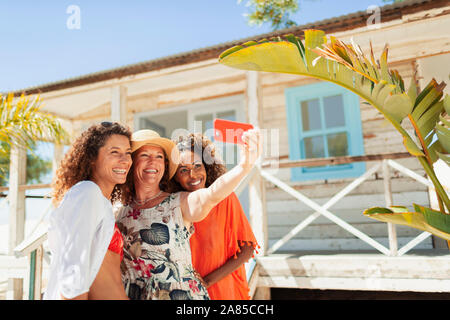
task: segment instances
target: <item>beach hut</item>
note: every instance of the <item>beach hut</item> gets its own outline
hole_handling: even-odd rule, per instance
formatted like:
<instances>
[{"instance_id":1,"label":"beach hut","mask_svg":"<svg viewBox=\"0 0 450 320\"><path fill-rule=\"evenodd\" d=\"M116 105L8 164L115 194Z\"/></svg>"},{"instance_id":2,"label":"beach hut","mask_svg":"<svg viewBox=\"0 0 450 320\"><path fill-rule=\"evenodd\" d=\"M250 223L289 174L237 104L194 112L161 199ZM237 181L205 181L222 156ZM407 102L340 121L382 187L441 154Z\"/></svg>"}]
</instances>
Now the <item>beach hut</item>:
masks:
<instances>
[{"instance_id":1,"label":"beach hut","mask_svg":"<svg viewBox=\"0 0 450 320\"><path fill-rule=\"evenodd\" d=\"M40 94L45 102L44 109L64 120L65 127L75 136L92 123L107 120L120 121L134 130L148 128L170 138L176 128L205 132L212 127L213 118L222 118L251 123L265 130L266 148L260 168L255 170L238 190L261 249L254 262L247 265L252 297L259 299L270 299L272 288L402 292L450 293L450 253L446 241L415 229L382 223L363 216L363 209L378 205L435 205L429 182L418 161L406 153L401 137L376 110L342 88L310 78L286 74L250 72L229 68L218 63L219 54L230 47L251 40L258 40L291 33L302 37L304 29L320 29L347 42L352 38L366 51L371 40L377 56L388 42L390 67L398 70L407 84L412 77L422 86L433 78L448 82L450 59L450 6L446 0L411 0L368 11L363 11L244 39L233 41L191 51L20 90L15 93ZM46 236L22 244L16 251L28 254L41 245ZM230 167L235 161L233 147L224 146L224 156L231 154ZM21 186L19 182L10 186L10 194ZM56 148L55 158L60 159L63 148ZM374 24L374 14L379 14L380 22ZM17 168L22 160L11 158ZM449 185L449 178L441 183Z\"/></svg>"}]
</instances>

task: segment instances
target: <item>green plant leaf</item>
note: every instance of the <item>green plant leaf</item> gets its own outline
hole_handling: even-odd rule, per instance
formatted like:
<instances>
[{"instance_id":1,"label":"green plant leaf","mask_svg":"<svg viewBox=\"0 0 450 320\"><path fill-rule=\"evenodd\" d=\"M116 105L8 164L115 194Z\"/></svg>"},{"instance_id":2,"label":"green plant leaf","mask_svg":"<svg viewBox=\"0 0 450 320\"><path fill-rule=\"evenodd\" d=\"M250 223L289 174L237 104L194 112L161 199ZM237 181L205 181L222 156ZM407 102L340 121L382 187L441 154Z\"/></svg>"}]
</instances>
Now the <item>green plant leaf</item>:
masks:
<instances>
[{"instance_id":1,"label":"green plant leaf","mask_svg":"<svg viewBox=\"0 0 450 320\"><path fill-rule=\"evenodd\" d=\"M384 214L392 214L395 212L390 209L382 207L373 207L368 209L366 209L363 213L363 214L367 215L383 213Z\"/></svg>"},{"instance_id":2,"label":"green plant leaf","mask_svg":"<svg viewBox=\"0 0 450 320\"><path fill-rule=\"evenodd\" d=\"M407 94L403 93L404 94L398 94L389 96L384 102L383 107L384 112L389 113L392 117L392 118L400 123L413 109L413 104Z\"/></svg>"},{"instance_id":3,"label":"green plant leaf","mask_svg":"<svg viewBox=\"0 0 450 320\"><path fill-rule=\"evenodd\" d=\"M414 127L415 133L419 139L422 148L428 159L433 164L438 158L437 152L443 152L441 143L433 143L434 139L434 130L439 120L439 116L444 109L444 103L441 99L443 95L443 89L446 85L444 83L438 84L433 78L422 92L418 96L416 99L413 110L409 116L410 120Z\"/></svg>"},{"instance_id":4,"label":"green plant leaf","mask_svg":"<svg viewBox=\"0 0 450 320\"><path fill-rule=\"evenodd\" d=\"M450 97L447 93L444 98L444 107L447 114L450 115Z\"/></svg>"},{"instance_id":5,"label":"green plant leaf","mask_svg":"<svg viewBox=\"0 0 450 320\"><path fill-rule=\"evenodd\" d=\"M313 60L318 57L318 56L319 55L312 50L318 47L321 47L324 42L325 38L325 34L326 33L321 30L308 30L308 32L305 32L305 40L306 60L309 68L310 66L311 68Z\"/></svg>"},{"instance_id":6,"label":"green plant leaf","mask_svg":"<svg viewBox=\"0 0 450 320\"><path fill-rule=\"evenodd\" d=\"M445 162L446 164L450 166L450 154L446 154L438 152L436 152L439 158Z\"/></svg>"},{"instance_id":7,"label":"green plant leaf","mask_svg":"<svg viewBox=\"0 0 450 320\"><path fill-rule=\"evenodd\" d=\"M437 211L432 210L428 208L424 209L415 206L415 210L418 212L404 212L404 207L400 207L399 212L392 212L392 210L385 208L372 208L365 210L363 214L368 217L379 221L402 225L429 232L445 240L450 240L450 231L445 231L448 226L447 223L449 222L450 216ZM429 210L434 211L430 214ZM422 213L426 211L426 214Z\"/></svg>"},{"instance_id":8,"label":"green plant leaf","mask_svg":"<svg viewBox=\"0 0 450 320\"><path fill-rule=\"evenodd\" d=\"M407 150L410 154L418 157L419 156L425 157L425 155L422 151L413 140L409 137L404 137L403 142L404 145Z\"/></svg>"},{"instance_id":9,"label":"green plant leaf","mask_svg":"<svg viewBox=\"0 0 450 320\"><path fill-rule=\"evenodd\" d=\"M442 121L444 125L445 126L450 128L450 121L446 119L441 115L439 117L440 121Z\"/></svg>"},{"instance_id":10,"label":"green plant leaf","mask_svg":"<svg viewBox=\"0 0 450 320\"><path fill-rule=\"evenodd\" d=\"M415 77L411 77L410 85L408 90L407 93L412 103L414 104L417 98L418 92L418 88L416 82Z\"/></svg>"},{"instance_id":11,"label":"green plant leaf","mask_svg":"<svg viewBox=\"0 0 450 320\"><path fill-rule=\"evenodd\" d=\"M440 114L439 118L442 123L442 125L438 124L436 126L436 133L439 142L442 147L442 152L436 151L437 156L446 163L450 166L450 149L449 145L450 143L449 139L450 133L450 122L441 115ZM448 97L447 95L446 98Z\"/></svg>"},{"instance_id":12,"label":"green plant leaf","mask_svg":"<svg viewBox=\"0 0 450 320\"><path fill-rule=\"evenodd\" d=\"M450 153L450 128L444 127L443 125L437 124L436 125L436 133L439 140L439 141L444 149L448 153Z\"/></svg>"},{"instance_id":13,"label":"green plant leaf","mask_svg":"<svg viewBox=\"0 0 450 320\"><path fill-rule=\"evenodd\" d=\"M390 206L390 209L394 211L394 213L406 213L410 211L407 207L403 206Z\"/></svg>"},{"instance_id":14,"label":"green plant leaf","mask_svg":"<svg viewBox=\"0 0 450 320\"><path fill-rule=\"evenodd\" d=\"M437 229L447 233L450 233L450 214L445 214L441 212L434 210L430 208L421 206L416 204L413 204L415 210L423 214L427 223L431 226Z\"/></svg>"}]
</instances>

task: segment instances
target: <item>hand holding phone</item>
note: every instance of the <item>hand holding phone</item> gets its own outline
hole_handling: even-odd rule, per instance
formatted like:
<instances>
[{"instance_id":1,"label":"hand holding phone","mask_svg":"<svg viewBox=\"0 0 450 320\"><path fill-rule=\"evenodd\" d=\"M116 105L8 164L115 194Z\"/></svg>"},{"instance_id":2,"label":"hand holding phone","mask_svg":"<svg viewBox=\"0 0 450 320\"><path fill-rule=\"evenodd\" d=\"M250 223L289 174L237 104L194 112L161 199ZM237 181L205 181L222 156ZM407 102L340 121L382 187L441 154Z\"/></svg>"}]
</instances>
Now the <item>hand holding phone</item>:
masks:
<instances>
[{"instance_id":1,"label":"hand holding phone","mask_svg":"<svg viewBox=\"0 0 450 320\"><path fill-rule=\"evenodd\" d=\"M238 144L241 152L240 161L240 165L246 169L250 170L262 153L262 137L259 129L254 129L253 125L249 124L220 119L214 119L214 137L216 141Z\"/></svg>"}]
</instances>

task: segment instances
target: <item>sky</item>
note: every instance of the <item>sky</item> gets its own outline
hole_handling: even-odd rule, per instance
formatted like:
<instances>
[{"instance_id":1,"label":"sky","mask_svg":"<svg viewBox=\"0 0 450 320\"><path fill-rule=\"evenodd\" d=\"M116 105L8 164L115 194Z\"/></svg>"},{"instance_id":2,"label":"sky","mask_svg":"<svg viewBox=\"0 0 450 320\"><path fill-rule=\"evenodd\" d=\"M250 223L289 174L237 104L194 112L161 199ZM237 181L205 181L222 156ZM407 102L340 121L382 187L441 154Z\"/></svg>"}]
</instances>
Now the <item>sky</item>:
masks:
<instances>
[{"instance_id":1,"label":"sky","mask_svg":"<svg viewBox=\"0 0 450 320\"><path fill-rule=\"evenodd\" d=\"M245 0L238 4L237 0L166 0L162 1L148 0L131 0L127 1L111 0L0 0L0 92L16 90L140 62L252 36L272 31L270 25L248 27L244 14L248 11ZM291 17L299 25L359 11L366 11L369 6L374 5L381 6L386 4L381 0L299 0L300 11ZM74 11L67 10L74 5L79 8L79 28L69 28L67 24L74 26Z\"/></svg>"},{"instance_id":2,"label":"sky","mask_svg":"<svg viewBox=\"0 0 450 320\"><path fill-rule=\"evenodd\" d=\"M271 31L270 25L255 27L248 26L244 15L247 11L246 0L238 4L236 0L166 0L162 1L148 0L130 0L126 1L112 0L0 0L0 92L16 90L131 64L257 35ZM300 10L291 18L299 25L360 11L366 11L370 5L382 6L386 4L381 0L300 0ZM50 200L27 199L27 219L37 219L48 205ZM70 29L66 24L72 21L73 11L66 12L73 4L79 8L80 25L78 29ZM8 206L3 206L0 200L0 225L8 222ZM45 158L52 154L52 146L44 145L39 147L38 154ZM50 191L46 189L32 191L27 194L41 195ZM47 180L42 182L50 183L50 175Z\"/></svg>"}]
</instances>

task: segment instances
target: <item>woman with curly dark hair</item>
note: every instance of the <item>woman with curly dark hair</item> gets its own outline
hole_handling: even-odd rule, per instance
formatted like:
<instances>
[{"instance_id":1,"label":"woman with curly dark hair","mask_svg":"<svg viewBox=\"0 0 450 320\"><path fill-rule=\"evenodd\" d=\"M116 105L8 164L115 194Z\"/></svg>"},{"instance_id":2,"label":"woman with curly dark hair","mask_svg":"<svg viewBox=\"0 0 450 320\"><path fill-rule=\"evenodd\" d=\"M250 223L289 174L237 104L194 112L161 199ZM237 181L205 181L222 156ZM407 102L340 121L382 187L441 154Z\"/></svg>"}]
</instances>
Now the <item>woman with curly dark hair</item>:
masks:
<instances>
[{"instance_id":1,"label":"woman with curly dark hair","mask_svg":"<svg viewBox=\"0 0 450 320\"><path fill-rule=\"evenodd\" d=\"M212 209L204 220L194 223L195 232L190 239L193 266L200 274L208 291L210 298L214 300L249 300L249 289L244 265L252 256L257 243L248 221L237 197L233 192ZM192 192L203 188L207 188L226 172L226 167L216 155L214 144L205 136L201 134L191 134L177 139L177 147L180 153L180 163L174 177L169 184L171 192L184 191Z\"/></svg>"},{"instance_id":2,"label":"woman with curly dark hair","mask_svg":"<svg viewBox=\"0 0 450 320\"><path fill-rule=\"evenodd\" d=\"M125 183L127 174L132 164L130 143L131 131L118 123L102 122L101 124L93 125L78 137L62 161L52 185L53 191L53 203L56 208L50 216L48 233L49 245L52 257L49 282L43 299L127 299L121 279L120 269L123 241L122 235L115 225L112 203L119 199L120 193L118 185Z\"/></svg>"}]
</instances>

